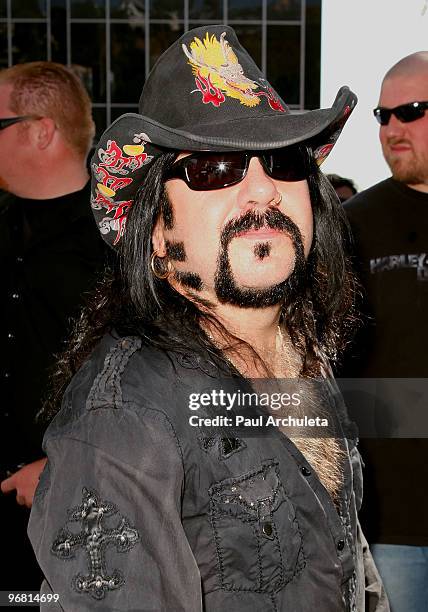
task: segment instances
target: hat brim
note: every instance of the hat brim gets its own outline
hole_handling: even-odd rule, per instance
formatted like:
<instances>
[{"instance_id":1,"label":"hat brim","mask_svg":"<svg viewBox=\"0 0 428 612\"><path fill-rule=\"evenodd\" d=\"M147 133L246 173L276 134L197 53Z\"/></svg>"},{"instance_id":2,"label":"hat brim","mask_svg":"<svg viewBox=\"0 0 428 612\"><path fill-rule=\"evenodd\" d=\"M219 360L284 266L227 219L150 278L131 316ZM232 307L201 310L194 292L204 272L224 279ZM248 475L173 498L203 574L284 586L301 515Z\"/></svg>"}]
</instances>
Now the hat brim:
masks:
<instances>
[{"instance_id":1,"label":"hat brim","mask_svg":"<svg viewBox=\"0 0 428 612\"><path fill-rule=\"evenodd\" d=\"M258 116L256 121L252 118L243 118L219 122L211 122L203 125L199 124L195 131L189 117L189 125L179 129L163 125L148 117L134 113L127 113L118 118L110 127L111 131L120 132L122 123L128 132L130 124L134 125L135 132L143 132L149 136L151 144L167 149L196 151L205 150L259 150L283 147L305 141L312 141L308 143L313 147L317 136L323 135L326 145L331 133L343 127L335 124L344 118L343 125L356 102L356 96L346 87L341 87L331 108L310 111ZM223 135L232 134L231 138ZM344 116L344 112L349 109Z\"/></svg>"},{"instance_id":2,"label":"hat brim","mask_svg":"<svg viewBox=\"0 0 428 612\"><path fill-rule=\"evenodd\" d=\"M203 150L256 150L285 147L308 139L321 132L331 124L336 115L331 109L323 109L316 111L312 111L302 114L291 114L279 116L268 115L257 119L257 133L255 133L254 120L248 118L214 123L203 126L203 134L188 130L174 129L160 124L147 117L135 114L126 114L127 119L135 122L136 129L150 134L151 142L161 147L182 150L196 151ZM217 136L219 134L231 133L234 137Z\"/></svg>"}]
</instances>

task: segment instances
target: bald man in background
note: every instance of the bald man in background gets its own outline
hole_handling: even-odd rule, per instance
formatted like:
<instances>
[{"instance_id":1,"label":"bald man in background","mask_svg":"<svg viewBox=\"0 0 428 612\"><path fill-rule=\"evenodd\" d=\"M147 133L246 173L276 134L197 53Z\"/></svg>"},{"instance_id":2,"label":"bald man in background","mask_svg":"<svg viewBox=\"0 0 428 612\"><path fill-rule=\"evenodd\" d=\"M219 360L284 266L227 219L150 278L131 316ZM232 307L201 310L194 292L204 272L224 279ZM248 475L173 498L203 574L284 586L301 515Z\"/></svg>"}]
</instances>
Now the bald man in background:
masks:
<instances>
[{"instance_id":1,"label":"bald man in background","mask_svg":"<svg viewBox=\"0 0 428 612\"><path fill-rule=\"evenodd\" d=\"M382 83L378 107L373 111L380 125L380 139L384 156L393 176L348 200L345 206L353 230L356 246L356 260L366 292L367 310L371 317L351 350L344 372L346 376L395 379L381 384L384 391L374 402L374 418L380 425L388 423L387 410L394 402L399 378L428 378L428 323L428 52L424 51L404 57L388 71ZM400 437L400 427L395 427L375 439L363 441L362 452L366 464L365 477L365 530L390 600L392 612L427 612L428 558L428 439ZM413 405L410 397L401 415L404 421L411 422ZM420 433L425 436L424 427L420 423Z\"/></svg>"}]
</instances>

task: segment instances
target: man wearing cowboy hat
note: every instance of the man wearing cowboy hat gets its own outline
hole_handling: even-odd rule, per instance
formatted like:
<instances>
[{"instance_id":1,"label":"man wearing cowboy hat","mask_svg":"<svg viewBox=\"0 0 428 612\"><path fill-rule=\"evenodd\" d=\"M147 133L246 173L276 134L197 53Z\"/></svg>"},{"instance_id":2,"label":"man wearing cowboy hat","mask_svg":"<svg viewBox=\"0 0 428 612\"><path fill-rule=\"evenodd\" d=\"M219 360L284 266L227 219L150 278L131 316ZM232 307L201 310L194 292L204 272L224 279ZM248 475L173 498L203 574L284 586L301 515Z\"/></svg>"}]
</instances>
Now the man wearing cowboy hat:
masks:
<instances>
[{"instance_id":1,"label":"man wearing cowboy hat","mask_svg":"<svg viewBox=\"0 0 428 612\"><path fill-rule=\"evenodd\" d=\"M60 609L173 611L311 610L316 603L322 611L389 610L379 578L358 525L356 513L361 503L361 467L353 430L331 378L328 360L336 355L351 315L353 283L342 249L343 212L329 193L316 164L330 151L357 99L346 87L341 90L332 108L299 115L292 114L240 45L232 28L208 25L187 33L164 53L149 76L140 101L140 113L123 115L104 133L93 159L92 208L103 236L121 255L121 267L108 276L81 321L58 373L58 393L68 385L61 410L51 401L52 422L44 439L48 462L35 496L29 533L46 579L42 594L57 598ZM282 389L280 379L295 379L296 394L279 393L288 410L278 426L266 427L273 409L244 404L268 378ZM285 420L307 421L300 399L316 421L321 414L331 417L330 435L286 429ZM327 393L321 407L315 381L318 377ZM69 373L78 370L70 385Z\"/></svg>"}]
</instances>

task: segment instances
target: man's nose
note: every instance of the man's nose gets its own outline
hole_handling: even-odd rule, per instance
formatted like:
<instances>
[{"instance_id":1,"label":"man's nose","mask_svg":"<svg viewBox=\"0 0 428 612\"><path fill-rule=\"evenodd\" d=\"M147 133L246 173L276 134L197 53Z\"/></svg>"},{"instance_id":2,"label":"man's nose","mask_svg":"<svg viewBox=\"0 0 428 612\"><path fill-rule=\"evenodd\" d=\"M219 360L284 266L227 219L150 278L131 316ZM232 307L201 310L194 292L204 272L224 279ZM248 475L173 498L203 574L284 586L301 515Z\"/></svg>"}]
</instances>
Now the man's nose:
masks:
<instances>
[{"instance_id":1,"label":"man's nose","mask_svg":"<svg viewBox=\"0 0 428 612\"><path fill-rule=\"evenodd\" d=\"M246 176L240 184L240 189L238 199L240 208L244 210L258 208L263 209L269 206L274 206L278 204L281 198L274 180L266 174L259 158L253 157L250 161L248 170Z\"/></svg>"},{"instance_id":2,"label":"man's nose","mask_svg":"<svg viewBox=\"0 0 428 612\"><path fill-rule=\"evenodd\" d=\"M390 119L386 126L381 126L381 129L384 136L389 139L392 138L402 137L406 130L405 124L397 119L392 113Z\"/></svg>"}]
</instances>

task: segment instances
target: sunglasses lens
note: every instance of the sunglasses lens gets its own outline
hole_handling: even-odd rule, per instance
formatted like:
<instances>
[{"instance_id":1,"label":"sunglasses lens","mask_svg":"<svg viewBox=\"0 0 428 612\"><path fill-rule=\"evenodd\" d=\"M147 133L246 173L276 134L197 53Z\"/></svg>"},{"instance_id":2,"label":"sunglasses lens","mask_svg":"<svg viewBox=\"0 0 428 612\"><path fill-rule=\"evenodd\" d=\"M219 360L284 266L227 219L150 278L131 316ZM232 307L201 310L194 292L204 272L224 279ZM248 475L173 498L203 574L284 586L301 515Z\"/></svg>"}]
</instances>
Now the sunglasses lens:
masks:
<instances>
[{"instance_id":1,"label":"sunglasses lens","mask_svg":"<svg viewBox=\"0 0 428 612\"><path fill-rule=\"evenodd\" d=\"M246 167L246 158L245 153L235 152L220 154L213 154L189 157L185 164L187 181L190 188L196 190L210 190L223 188L234 184L242 180L245 175Z\"/></svg>"},{"instance_id":2,"label":"sunglasses lens","mask_svg":"<svg viewBox=\"0 0 428 612\"><path fill-rule=\"evenodd\" d=\"M424 116L425 109L411 104L406 104L396 108L394 114L400 121L405 123L414 121Z\"/></svg>"},{"instance_id":3,"label":"sunglasses lens","mask_svg":"<svg viewBox=\"0 0 428 612\"><path fill-rule=\"evenodd\" d=\"M384 108L379 108L381 107L374 109L374 114L379 124L383 126L388 125L391 115L391 110Z\"/></svg>"},{"instance_id":4,"label":"sunglasses lens","mask_svg":"<svg viewBox=\"0 0 428 612\"><path fill-rule=\"evenodd\" d=\"M306 179L308 175L308 165L306 156L300 147L296 146L290 146L285 148L270 151L264 154L262 158L266 170L271 177L277 180L292 182L300 181Z\"/></svg>"},{"instance_id":5,"label":"sunglasses lens","mask_svg":"<svg viewBox=\"0 0 428 612\"><path fill-rule=\"evenodd\" d=\"M199 153L183 158L172 167L169 178L183 178L191 189L198 191L221 189L238 183L245 177L250 157L259 157L266 172L269 176L277 180L293 182L306 179L308 175L307 157L302 149L296 145L280 149L250 153L240 152L210 153Z\"/></svg>"}]
</instances>

